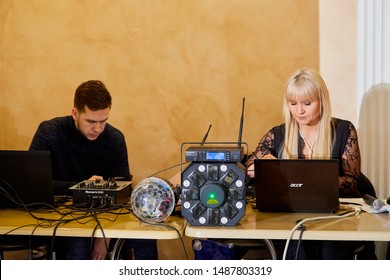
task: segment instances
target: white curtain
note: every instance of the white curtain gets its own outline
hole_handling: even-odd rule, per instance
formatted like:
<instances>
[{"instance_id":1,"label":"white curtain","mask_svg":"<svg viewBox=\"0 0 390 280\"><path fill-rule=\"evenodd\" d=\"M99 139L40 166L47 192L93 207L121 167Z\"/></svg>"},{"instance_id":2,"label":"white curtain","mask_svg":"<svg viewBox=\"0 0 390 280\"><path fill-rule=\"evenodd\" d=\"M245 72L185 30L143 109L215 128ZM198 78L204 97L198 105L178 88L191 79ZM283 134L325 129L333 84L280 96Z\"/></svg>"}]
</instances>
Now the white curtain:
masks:
<instances>
[{"instance_id":1,"label":"white curtain","mask_svg":"<svg viewBox=\"0 0 390 280\"><path fill-rule=\"evenodd\" d=\"M359 143L361 148L362 162L362 170L372 182L376 190L377 197L381 199L385 199L390 196L390 173L388 161L390 157L389 119L390 97L390 0L358 0L358 113L359 125L358 129ZM388 248L388 242L376 242L376 252L379 259L384 259Z\"/></svg>"}]
</instances>

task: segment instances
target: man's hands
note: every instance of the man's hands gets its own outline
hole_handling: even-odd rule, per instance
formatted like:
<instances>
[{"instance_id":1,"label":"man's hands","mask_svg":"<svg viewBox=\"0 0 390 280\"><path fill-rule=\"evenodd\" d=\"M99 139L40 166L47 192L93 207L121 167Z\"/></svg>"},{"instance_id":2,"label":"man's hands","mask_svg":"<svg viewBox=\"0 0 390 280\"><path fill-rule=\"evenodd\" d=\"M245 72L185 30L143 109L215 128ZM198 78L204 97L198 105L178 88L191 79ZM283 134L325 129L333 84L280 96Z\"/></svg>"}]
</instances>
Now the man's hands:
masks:
<instances>
[{"instance_id":1,"label":"man's hands","mask_svg":"<svg viewBox=\"0 0 390 280\"><path fill-rule=\"evenodd\" d=\"M102 176L94 175L93 176L89 178L89 180L93 180L94 181L98 180L103 181L103 177Z\"/></svg>"}]
</instances>

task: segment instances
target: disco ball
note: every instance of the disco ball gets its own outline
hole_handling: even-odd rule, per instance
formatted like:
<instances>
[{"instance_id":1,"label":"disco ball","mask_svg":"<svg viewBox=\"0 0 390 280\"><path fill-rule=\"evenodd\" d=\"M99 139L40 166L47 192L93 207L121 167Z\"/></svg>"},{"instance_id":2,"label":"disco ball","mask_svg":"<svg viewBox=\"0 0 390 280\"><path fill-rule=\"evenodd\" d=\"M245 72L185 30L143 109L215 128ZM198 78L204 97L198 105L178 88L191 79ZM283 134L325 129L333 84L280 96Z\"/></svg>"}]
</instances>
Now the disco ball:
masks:
<instances>
[{"instance_id":1,"label":"disco ball","mask_svg":"<svg viewBox=\"0 0 390 280\"><path fill-rule=\"evenodd\" d=\"M175 198L174 193L171 186L169 182L163 179L153 177L142 179L133 190L131 196L131 202L134 214L143 221L148 222L160 222L167 218L172 213L175 206Z\"/></svg>"}]
</instances>

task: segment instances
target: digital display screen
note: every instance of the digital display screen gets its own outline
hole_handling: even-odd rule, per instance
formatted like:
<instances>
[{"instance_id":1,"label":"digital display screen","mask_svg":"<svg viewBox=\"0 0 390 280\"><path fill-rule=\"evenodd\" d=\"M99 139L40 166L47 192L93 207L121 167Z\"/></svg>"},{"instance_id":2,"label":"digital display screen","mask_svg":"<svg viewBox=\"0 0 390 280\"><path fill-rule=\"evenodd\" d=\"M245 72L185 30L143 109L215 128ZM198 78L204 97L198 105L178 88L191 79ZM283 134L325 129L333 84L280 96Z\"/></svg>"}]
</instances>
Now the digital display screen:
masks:
<instances>
[{"instance_id":1,"label":"digital display screen","mask_svg":"<svg viewBox=\"0 0 390 280\"><path fill-rule=\"evenodd\" d=\"M223 152L206 152L206 160L225 160L225 153Z\"/></svg>"}]
</instances>

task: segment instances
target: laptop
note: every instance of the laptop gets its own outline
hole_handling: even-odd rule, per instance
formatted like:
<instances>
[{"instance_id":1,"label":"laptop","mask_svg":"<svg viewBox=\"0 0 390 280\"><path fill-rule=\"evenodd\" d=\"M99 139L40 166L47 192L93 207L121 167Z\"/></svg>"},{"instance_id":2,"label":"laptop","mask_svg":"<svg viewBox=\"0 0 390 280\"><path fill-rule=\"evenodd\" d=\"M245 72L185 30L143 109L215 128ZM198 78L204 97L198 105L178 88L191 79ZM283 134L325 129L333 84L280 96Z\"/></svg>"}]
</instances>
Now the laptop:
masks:
<instances>
[{"instance_id":1,"label":"laptop","mask_svg":"<svg viewBox=\"0 0 390 280\"><path fill-rule=\"evenodd\" d=\"M330 212L337 211L339 207L339 161L336 159L314 159L310 160L298 159L291 160L287 159L256 159L254 163L255 169L255 180L256 208L261 211L266 212Z\"/></svg>"},{"instance_id":2,"label":"laptop","mask_svg":"<svg viewBox=\"0 0 390 280\"><path fill-rule=\"evenodd\" d=\"M52 177L51 159L49 151L29 151L7 150L0 150L0 208L23 208L23 204L32 209L41 208L46 204L54 205L54 193ZM15 202L11 201L10 196Z\"/></svg>"}]
</instances>

